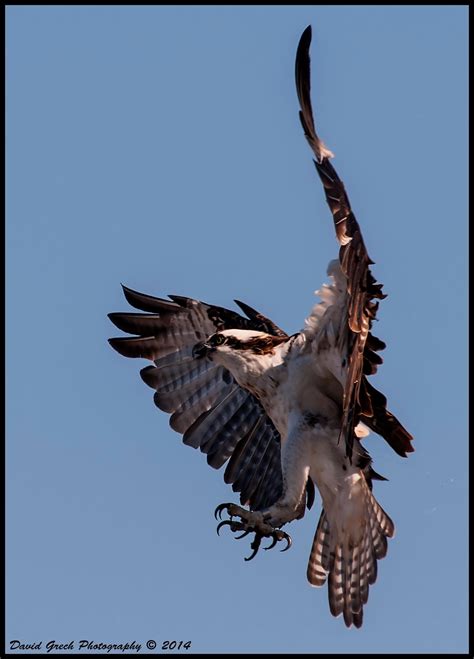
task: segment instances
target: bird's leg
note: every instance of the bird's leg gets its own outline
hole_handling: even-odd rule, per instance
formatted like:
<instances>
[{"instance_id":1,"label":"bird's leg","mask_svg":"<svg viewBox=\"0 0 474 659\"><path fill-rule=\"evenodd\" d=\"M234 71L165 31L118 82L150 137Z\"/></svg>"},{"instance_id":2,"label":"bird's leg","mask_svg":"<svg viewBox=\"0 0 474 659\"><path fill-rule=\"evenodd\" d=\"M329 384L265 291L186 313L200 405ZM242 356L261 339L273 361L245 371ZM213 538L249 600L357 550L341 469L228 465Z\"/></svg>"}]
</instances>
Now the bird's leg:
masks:
<instances>
[{"instance_id":1,"label":"bird's leg","mask_svg":"<svg viewBox=\"0 0 474 659\"><path fill-rule=\"evenodd\" d=\"M283 484L283 491L279 499L272 505L262 510L256 511L251 511L232 503L222 504L216 508L215 515L220 517L225 509L230 518L221 522L217 528L218 533L223 525L228 525L233 532L242 531L241 538L252 532L256 534L251 545L253 552L247 560L251 560L259 550L262 538L267 537L272 538L272 542L266 549L274 547L278 542L285 540L287 544L283 551L287 550L291 545L291 538L286 532L279 530L281 526L303 516L306 501L305 490L309 474L309 459L310 449L304 419L300 416L296 416L291 425L290 431L282 446L281 457ZM234 517L240 518L240 521L234 520Z\"/></svg>"},{"instance_id":2,"label":"bird's leg","mask_svg":"<svg viewBox=\"0 0 474 659\"><path fill-rule=\"evenodd\" d=\"M257 553L260 547L262 539L265 537L273 538L271 544L263 549L268 549L273 548L276 544L282 540L286 540L286 547L280 551L285 551L290 547L292 542L290 536L270 523L271 519L271 515L270 511L250 511L235 504L231 503L225 503L218 506L215 511L215 517L221 519L222 513L224 509L231 518L220 522L217 528L218 533L223 526L228 525L233 533L243 531L241 535L235 536L236 539L240 539L252 532L256 534L251 544L252 554L244 560L250 561ZM234 520L233 517L240 517L240 521Z\"/></svg>"}]
</instances>

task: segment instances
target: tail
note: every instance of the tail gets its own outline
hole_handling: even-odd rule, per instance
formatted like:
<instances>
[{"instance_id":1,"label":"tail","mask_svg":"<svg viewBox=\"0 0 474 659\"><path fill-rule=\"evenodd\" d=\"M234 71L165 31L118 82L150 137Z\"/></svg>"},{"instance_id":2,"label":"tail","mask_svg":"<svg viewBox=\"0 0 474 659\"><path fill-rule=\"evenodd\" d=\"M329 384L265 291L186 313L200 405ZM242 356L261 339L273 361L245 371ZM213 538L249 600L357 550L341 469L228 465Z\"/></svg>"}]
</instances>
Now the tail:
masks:
<instances>
[{"instance_id":1,"label":"tail","mask_svg":"<svg viewBox=\"0 0 474 659\"><path fill-rule=\"evenodd\" d=\"M351 497L346 499L346 509L350 509L348 515L339 520L335 515L336 509L340 518L342 506L331 506L333 521L331 522L323 508L314 539L308 564L307 577L312 586L323 586L329 576L328 585L329 605L332 615L339 616L342 612L347 628L353 624L359 629L363 621L363 606L368 600L369 586L377 580L377 561L387 554L387 538L394 535L394 524L372 495L363 477L352 488Z\"/></svg>"}]
</instances>

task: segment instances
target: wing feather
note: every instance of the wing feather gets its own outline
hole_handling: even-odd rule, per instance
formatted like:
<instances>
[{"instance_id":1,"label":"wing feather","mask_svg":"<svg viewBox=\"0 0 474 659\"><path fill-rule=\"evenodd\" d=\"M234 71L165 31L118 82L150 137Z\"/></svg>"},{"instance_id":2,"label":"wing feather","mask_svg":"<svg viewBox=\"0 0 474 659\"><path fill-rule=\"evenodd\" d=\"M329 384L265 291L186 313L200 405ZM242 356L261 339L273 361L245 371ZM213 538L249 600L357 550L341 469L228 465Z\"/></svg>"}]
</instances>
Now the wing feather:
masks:
<instances>
[{"instance_id":1,"label":"wing feather","mask_svg":"<svg viewBox=\"0 0 474 659\"><path fill-rule=\"evenodd\" d=\"M267 508L275 502L279 500L283 492L283 482L281 472L281 465L279 452L275 450L275 442L269 443L268 466L259 484L259 491L261 496L259 504L261 508ZM307 508L310 509L313 502L309 493L306 504Z\"/></svg>"},{"instance_id":2,"label":"wing feather","mask_svg":"<svg viewBox=\"0 0 474 659\"><path fill-rule=\"evenodd\" d=\"M241 504L249 504L252 509L257 509L259 500L263 501L262 507L269 505L278 499L282 491L282 479L280 459L280 437L273 425L262 414L248 436L243 438L235 450L227 466L224 476L225 482L232 483L233 491L241 491ZM266 497L260 497L260 490L265 493ZM265 465L269 465L269 471L265 472Z\"/></svg>"},{"instance_id":3,"label":"wing feather","mask_svg":"<svg viewBox=\"0 0 474 659\"><path fill-rule=\"evenodd\" d=\"M154 401L159 408L171 414L170 424L173 429L183 434L183 442L207 454L207 461L213 468L219 468L229 461L224 478L253 510L262 505L271 505L280 496L282 484L279 434L255 397L239 386L228 370L209 361L195 359L192 352L193 346L217 331L225 329L250 329L281 337L288 336L273 321L243 302L236 302L247 317L227 309L182 296L170 295L168 300L143 294L123 286L124 295L131 306L148 313L112 313L108 316L117 328L136 336L108 339L111 346L124 356L146 358L155 362L141 370L140 374L145 383L155 390Z\"/></svg>"},{"instance_id":4,"label":"wing feather","mask_svg":"<svg viewBox=\"0 0 474 659\"><path fill-rule=\"evenodd\" d=\"M151 387L163 393L175 391L180 389L188 384L193 382L207 372L218 368L212 362L205 360L197 361L191 358L159 367L153 366L148 366L141 370L140 374L143 380Z\"/></svg>"},{"instance_id":5,"label":"wing feather","mask_svg":"<svg viewBox=\"0 0 474 659\"><path fill-rule=\"evenodd\" d=\"M247 398L222 428L218 432L213 439L211 446L205 445L208 456L207 460L210 465L215 468L220 468L231 456L237 444L249 431L255 424L260 415L260 411L254 404L250 395Z\"/></svg>"},{"instance_id":6,"label":"wing feather","mask_svg":"<svg viewBox=\"0 0 474 659\"><path fill-rule=\"evenodd\" d=\"M382 292L382 285L376 282L370 270L373 263L368 254L359 225L353 213L343 184L329 160L333 155L325 146L317 134L315 127L310 96L310 62L309 49L311 41L311 26L308 26L301 37L296 56L295 72L297 93L300 105L300 117L306 138L316 157L314 164L321 180L333 219L337 239L340 245L339 256L339 265L345 280L345 285L343 312L346 316L348 330L340 333L340 347L344 356L345 372L341 434L345 441L347 456L352 457L354 429L362 415L364 423L377 430L400 455L413 450L410 442L413 438L390 413L378 397L376 405L372 399L373 389L367 383L366 376L374 374L383 359L375 353L384 348L385 344L371 334L370 330L378 308L378 300L387 297Z\"/></svg>"},{"instance_id":7,"label":"wing feather","mask_svg":"<svg viewBox=\"0 0 474 659\"><path fill-rule=\"evenodd\" d=\"M190 399L183 401L182 405L173 413L170 419L170 425L172 429L183 434L200 418L211 411L215 405L220 404L226 397L230 393L234 390L235 386L233 382L229 382L228 384L217 386L213 389L208 389Z\"/></svg>"},{"instance_id":8,"label":"wing feather","mask_svg":"<svg viewBox=\"0 0 474 659\"><path fill-rule=\"evenodd\" d=\"M247 485L248 499L253 501L253 508L258 510L267 506L278 499L271 500L267 493L266 484L272 485L276 479L275 472L274 455L271 443L267 442L265 449L251 479ZM281 474L281 467L279 462L277 471Z\"/></svg>"},{"instance_id":9,"label":"wing feather","mask_svg":"<svg viewBox=\"0 0 474 659\"><path fill-rule=\"evenodd\" d=\"M248 393L234 383L227 395L216 404L207 412L200 416L190 428L183 434L183 442L188 445L199 446L203 452L207 452L204 447L211 446L215 436L243 404L248 395Z\"/></svg>"},{"instance_id":10,"label":"wing feather","mask_svg":"<svg viewBox=\"0 0 474 659\"><path fill-rule=\"evenodd\" d=\"M199 406L201 414L209 409L206 405L213 404L222 391L226 384L230 384L230 380L226 382L226 376L228 372L221 368L207 371L204 375L197 379L189 381L186 386L168 392L160 390L156 390L154 397L155 404L161 409L166 412L172 413L177 412L184 412L192 407Z\"/></svg>"},{"instance_id":11,"label":"wing feather","mask_svg":"<svg viewBox=\"0 0 474 659\"><path fill-rule=\"evenodd\" d=\"M266 432L266 428L264 422L264 417L261 415L253 427L241 440L234 451L225 471L224 477L224 481L229 484L236 483L241 476L248 474L248 466L251 462L254 466L256 462L253 455L258 455L259 445ZM240 491L240 488L235 491Z\"/></svg>"}]
</instances>

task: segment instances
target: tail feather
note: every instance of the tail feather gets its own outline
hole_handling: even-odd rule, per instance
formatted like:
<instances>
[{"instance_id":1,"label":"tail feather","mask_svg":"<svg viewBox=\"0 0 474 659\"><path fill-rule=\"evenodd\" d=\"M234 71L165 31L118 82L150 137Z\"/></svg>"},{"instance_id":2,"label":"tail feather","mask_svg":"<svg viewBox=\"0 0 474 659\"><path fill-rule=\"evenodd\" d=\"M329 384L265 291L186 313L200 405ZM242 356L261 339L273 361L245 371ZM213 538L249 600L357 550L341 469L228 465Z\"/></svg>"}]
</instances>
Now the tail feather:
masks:
<instances>
[{"instance_id":1,"label":"tail feather","mask_svg":"<svg viewBox=\"0 0 474 659\"><path fill-rule=\"evenodd\" d=\"M362 623L362 605L360 595L360 562L358 554L359 547L355 547L349 551L349 555L345 563L344 605L343 612L344 622L348 628L353 624L357 627L360 627Z\"/></svg>"},{"instance_id":2,"label":"tail feather","mask_svg":"<svg viewBox=\"0 0 474 659\"><path fill-rule=\"evenodd\" d=\"M336 617L342 613L344 606L344 566L342 554L342 545L337 545L335 549L333 567L329 574L328 594L329 598L329 605L332 615Z\"/></svg>"},{"instance_id":3,"label":"tail feather","mask_svg":"<svg viewBox=\"0 0 474 659\"><path fill-rule=\"evenodd\" d=\"M320 518L314 539L307 571L307 576L308 580L312 585L321 586L326 582L327 576L331 569L332 565L329 542L329 525L323 509Z\"/></svg>"},{"instance_id":4,"label":"tail feather","mask_svg":"<svg viewBox=\"0 0 474 659\"><path fill-rule=\"evenodd\" d=\"M367 534L364 539L363 545L360 550L361 552L360 575L359 582L359 588L361 604L362 606L366 604L368 600L369 582L370 577L368 567L370 564L370 555L369 551L370 545L370 540Z\"/></svg>"},{"instance_id":5,"label":"tail feather","mask_svg":"<svg viewBox=\"0 0 474 659\"><path fill-rule=\"evenodd\" d=\"M347 557L343 562L344 572L344 593L343 616L346 626L350 626L352 623L352 610L355 609L351 591L351 580L355 576L354 572L357 571L357 566L353 566L353 551L349 550ZM360 612L360 603L358 609Z\"/></svg>"},{"instance_id":6,"label":"tail feather","mask_svg":"<svg viewBox=\"0 0 474 659\"><path fill-rule=\"evenodd\" d=\"M354 626L359 628L363 621L363 606L367 603L370 585L376 582L377 574L377 561L387 554L387 538L393 536L395 528L392 521L375 499L369 489L365 480L361 480L359 492L363 514L356 534L343 531L344 525L331 524L327 513L323 508L314 538L308 565L307 576L309 583L314 586L322 586L328 580L328 595L330 612L336 617L342 614L347 627Z\"/></svg>"},{"instance_id":7,"label":"tail feather","mask_svg":"<svg viewBox=\"0 0 474 659\"><path fill-rule=\"evenodd\" d=\"M361 589L359 585L361 581L361 571L362 563L360 559L360 547L358 546L353 548L353 554L351 558L352 576L349 570L348 580L350 587L350 599L352 603L352 607L353 611L360 611L362 607Z\"/></svg>"}]
</instances>

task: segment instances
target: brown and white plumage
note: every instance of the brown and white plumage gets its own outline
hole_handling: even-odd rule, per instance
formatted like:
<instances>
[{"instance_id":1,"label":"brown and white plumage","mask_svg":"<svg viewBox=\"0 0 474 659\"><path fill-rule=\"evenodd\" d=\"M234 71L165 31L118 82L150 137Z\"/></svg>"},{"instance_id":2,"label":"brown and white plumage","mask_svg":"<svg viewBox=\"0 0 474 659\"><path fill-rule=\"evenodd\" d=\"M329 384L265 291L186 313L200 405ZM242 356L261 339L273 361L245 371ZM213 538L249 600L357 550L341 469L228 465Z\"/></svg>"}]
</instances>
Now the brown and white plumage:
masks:
<instances>
[{"instance_id":1,"label":"brown and white plumage","mask_svg":"<svg viewBox=\"0 0 474 659\"><path fill-rule=\"evenodd\" d=\"M158 407L171 415L170 426L183 435L183 442L206 453L208 464L218 469L227 462L224 478L240 495L240 501L249 511L230 503L219 506L231 515L230 530L255 533L252 558L258 550L261 537L270 536L276 542L288 537L279 527L301 517L314 501L314 485L320 491L323 508L309 559L307 578L313 586L328 584L330 612L336 616L342 614L346 625L360 627L370 585L376 581L377 561L387 554L387 539L394 535L394 525L372 494L372 480L386 480L373 470L371 460L361 441L369 428L382 436L401 457L412 451L411 436L387 408L386 398L367 381L383 361L378 353L386 345L371 332L380 299L386 297L370 271L371 261L343 185L329 159L334 156L316 134L310 98L310 71L309 48L312 34L309 26L301 37L296 56L296 83L302 127L316 158L314 164L322 182L340 246L338 259L329 264L328 273L332 281L320 289L321 302L314 306L302 330L291 337L262 314L241 302L236 302L245 315L185 297L171 295L169 300L144 295L124 287L125 298L143 313L113 313L108 316L118 328L135 336L110 339L111 346L124 356L146 358L154 362L140 371L144 382L155 390L154 401Z\"/></svg>"}]
</instances>

